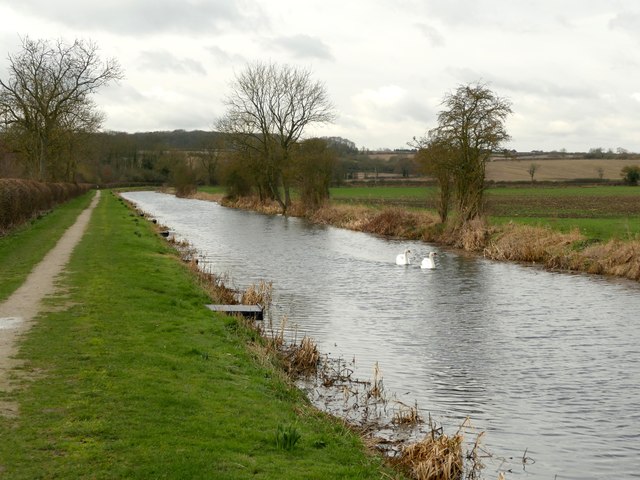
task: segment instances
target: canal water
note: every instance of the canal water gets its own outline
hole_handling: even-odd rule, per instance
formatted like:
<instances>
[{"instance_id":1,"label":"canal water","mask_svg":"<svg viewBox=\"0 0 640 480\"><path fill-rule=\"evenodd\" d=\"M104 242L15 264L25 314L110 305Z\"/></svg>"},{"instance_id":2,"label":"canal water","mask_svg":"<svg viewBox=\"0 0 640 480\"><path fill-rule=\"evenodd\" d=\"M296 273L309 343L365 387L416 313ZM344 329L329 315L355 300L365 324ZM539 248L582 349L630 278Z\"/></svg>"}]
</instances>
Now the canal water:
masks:
<instances>
[{"instance_id":1,"label":"canal water","mask_svg":"<svg viewBox=\"0 0 640 480\"><path fill-rule=\"evenodd\" d=\"M299 335L307 334L317 342L321 352L356 361L356 375L369 380L377 361L386 385L403 403L417 406L448 427L455 427L469 416L473 425L486 433L482 440L495 457L486 462L485 478L497 478L497 471L511 469L506 478L556 479L604 479L640 478L640 287L637 283L594 276L554 273L535 268L455 254L421 242L390 240L362 233L308 224L304 220L229 209L210 202L178 198L153 192L129 192L123 195L195 246L214 273L228 275L233 286L242 288L262 280L273 281L275 313L296 325ZM438 251L436 270L422 270L418 263L432 251ZM412 265L397 266L394 258L406 248L411 249Z\"/></svg>"}]
</instances>

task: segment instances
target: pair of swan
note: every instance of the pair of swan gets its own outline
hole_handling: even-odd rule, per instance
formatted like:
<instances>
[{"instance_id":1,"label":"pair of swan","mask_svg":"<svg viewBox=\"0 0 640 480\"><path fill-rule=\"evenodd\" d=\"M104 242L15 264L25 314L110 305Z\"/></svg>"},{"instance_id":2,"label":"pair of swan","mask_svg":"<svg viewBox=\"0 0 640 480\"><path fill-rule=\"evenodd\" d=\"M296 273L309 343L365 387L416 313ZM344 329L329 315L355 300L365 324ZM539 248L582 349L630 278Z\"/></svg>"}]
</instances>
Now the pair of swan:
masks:
<instances>
[{"instance_id":1,"label":"pair of swan","mask_svg":"<svg viewBox=\"0 0 640 480\"><path fill-rule=\"evenodd\" d=\"M435 260L436 252L430 252L428 257L424 258L419 266L424 269L431 269L435 268ZM396 258L396 265L410 265L410 260L409 255L411 252L408 248L402 254L398 254Z\"/></svg>"}]
</instances>

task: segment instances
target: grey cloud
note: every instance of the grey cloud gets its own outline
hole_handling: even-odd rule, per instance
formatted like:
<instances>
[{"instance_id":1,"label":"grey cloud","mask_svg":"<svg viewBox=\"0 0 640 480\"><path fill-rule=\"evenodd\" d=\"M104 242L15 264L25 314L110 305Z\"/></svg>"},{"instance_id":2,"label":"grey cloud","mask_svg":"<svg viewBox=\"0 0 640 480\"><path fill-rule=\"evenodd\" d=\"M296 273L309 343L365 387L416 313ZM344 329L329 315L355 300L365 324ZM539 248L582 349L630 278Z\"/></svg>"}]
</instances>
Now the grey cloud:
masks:
<instances>
[{"instance_id":1,"label":"grey cloud","mask_svg":"<svg viewBox=\"0 0 640 480\"><path fill-rule=\"evenodd\" d=\"M573 19L592 16L599 14L610 13L612 7L605 2L594 0L564 0L560 2L549 0L540 0L523 5L522 2L506 2L502 0L423 0L420 5L431 18L437 18L445 24L457 27L462 26L476 28L499 28L506 31L521 33L526 32L546 32L555 28L570 27Z\"/></svg>"},{"instance_id":2,"label":"grey cloud","mask_svg":"<svg viewBox=\"0 0 640 480\"><path fill-rule=\"evenodd\" d=\"M160 72L193 73L202 75L206 75L206 71L200 63L194 60L187 58L179 58L166 51L145 51L140 56L140 67L144 70L150 70Z\"/></svg>"},{"instance_id":3,"label":"grey cloud","mask_svg":"<svg viewBox=\"0 0 640 480\"><path fill-rule=\"evenodd\" d=\"M428 39L433 46L439 47L445 45L445 39L438 29L427 24L423 23L416 23L415 25L418 30Z\"/></svg>"},{"instance_id":4,"label":"grey cloud","mask_svg":"<svg viewBox=\"0 0 640 480\"><path fill-rule=\"evenodd\" d=\"M551 97L572 100L584 100L596 98L599 92L594 88L583 85L577 85L574 83L563 84L546 80L532 80L510 81L496 77L489 80L489 87L495 89L500 96L500 90L504 90L519 94L525 94L538 95L547 98Z\"/></svg>"},{"instance_id":5,"label":"grey cloud","mask_svg":"<svg viewBox=\"0 0 640 480\"><path fill-rule=\"evenodd\" d=\"M271 45L284 49L297 58L316 58L326 60L332 60L333 58L330 49L323 41L318 38L303 34L276 38L271 41Z\"/></svg>"},{"instance_id":6,"label":"grey cloud","mask_svg":"<svg viewBox=\"0 0 640 480\"><path fill-rule=\"evenodd\" d=\"M230 53L217 46L212 46L205 48L214 58L217 62L225 64L248 63L245 57L241 55L233 53Z\"/></svg>"},{"instance_id":7,"label":"grey cloud","mask_svg":"<svg viewBox=\"0 0 640 480\"><path fill-rule=\"evenodd\" d=\"M260 17L261 11L256 5L249 8L240 8L239 3L225 0L215 0L184 2L177 0L125 0L90 2L78 2L74 0L20 0L19 2L2 0L0 3L7 3L14 9L38 17L55 21L77 29L98 29L111 32L140 35L161 32L175 32L208 33L219 30L226 24L253 22L247 12L251 11Z\"/></svg>"}]
</instances>

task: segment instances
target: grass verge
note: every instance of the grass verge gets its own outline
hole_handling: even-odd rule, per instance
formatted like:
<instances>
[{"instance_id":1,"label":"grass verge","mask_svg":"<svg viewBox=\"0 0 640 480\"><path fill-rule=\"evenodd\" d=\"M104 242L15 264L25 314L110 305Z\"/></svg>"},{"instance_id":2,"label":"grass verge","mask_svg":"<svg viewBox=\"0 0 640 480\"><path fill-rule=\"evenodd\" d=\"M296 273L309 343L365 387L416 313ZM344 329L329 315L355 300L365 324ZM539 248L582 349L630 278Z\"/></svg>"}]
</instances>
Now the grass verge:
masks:
<instances>
[{"instance_id":1,"label":"grass verge","mask_svg":"<svg viewBox=\"0 0 640 480\"><path fill-rule=\"evenodd\" d=\"M22 284L34 266L42 260L69 227L74 223L78 216L89 204L96 192L90 192L79 197L73 199L57 207L49 213L20 226L5 236L0 237L0 284L0 301L5 300Z\"/></svg>"},{"instance_id":2,"label":"grass verge","mask_svg":"<svg viewBox=\"0 0 640 480\"><path fill-rule=\"evenodd\" d=\"M289 384L281 373L246 346L256 335L233 318L215 316L203 306L210 300L173 249L155 234L150 224L131 212L117 197L106 193L95 210L88 231L72 257L63 281L67 296L53 299L59 310L42 316L21 344L20 355L26 362L23 388L10 393L20 406L21 415L15 419L0 418L0 476L13 479L54 478L215 478L219 479L348 478L392 478L398 474L384 469L381 458L367 454L360 439L339 422L311 408L300 392ZM280 448L277 439L283 428L300 436L291 449Z\"/></svg>"}]
</instances>

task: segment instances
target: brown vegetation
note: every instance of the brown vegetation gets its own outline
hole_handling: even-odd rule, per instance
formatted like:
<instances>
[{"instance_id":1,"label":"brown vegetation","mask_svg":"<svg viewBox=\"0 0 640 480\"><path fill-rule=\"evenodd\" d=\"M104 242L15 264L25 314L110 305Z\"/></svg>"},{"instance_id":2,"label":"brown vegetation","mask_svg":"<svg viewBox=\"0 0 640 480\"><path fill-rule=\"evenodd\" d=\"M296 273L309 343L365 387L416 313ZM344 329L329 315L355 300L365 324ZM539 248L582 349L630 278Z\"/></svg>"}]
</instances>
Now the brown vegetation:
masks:
<instances>
[{"instance_id":1,"label":"brown vegetation","mask_svg":"<svg viewBox=\"0 0 640 480\"><path fill-rule=\"evenodd\" d=\"M88 191L90 186L86 184L62 183L47 183L28 180L12 179L0 179L0 234L40 214L49 210L58 204L68 200Z\"/></svg>"},{"instance_id":2,"label":"brown vegetation","mask_svg":"<svg viewBox=\"0 0 640 480\"><path fill-rule=\"evenodd\" d=\"M464 438L460 431L450 436L441 432L438 433L437 429L432 429L432 432L419 442L406 446L402 451L400 455L393 463L404 471L412 478L419 480L451 480L461 478L464 466L462 451L462 445Z\"/></svg>"}]
</instances>

